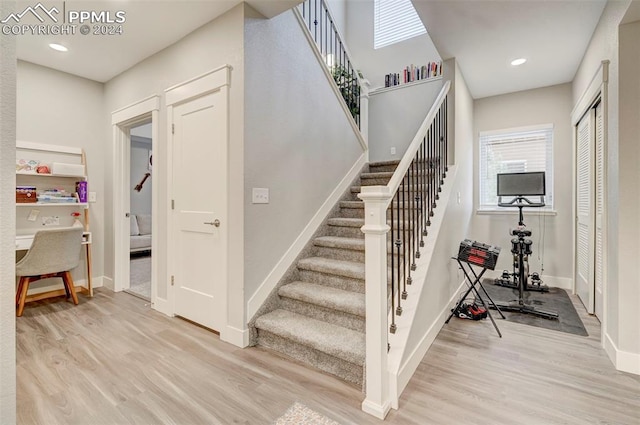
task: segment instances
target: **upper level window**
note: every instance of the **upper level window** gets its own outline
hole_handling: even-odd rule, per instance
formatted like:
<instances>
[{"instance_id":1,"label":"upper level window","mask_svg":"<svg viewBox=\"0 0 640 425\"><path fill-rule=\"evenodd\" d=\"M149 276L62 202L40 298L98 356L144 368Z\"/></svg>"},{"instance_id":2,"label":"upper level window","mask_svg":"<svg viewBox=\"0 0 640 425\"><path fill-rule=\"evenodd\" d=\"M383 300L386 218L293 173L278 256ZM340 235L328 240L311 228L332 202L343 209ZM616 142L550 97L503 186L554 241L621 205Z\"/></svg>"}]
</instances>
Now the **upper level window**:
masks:
<instances>
[{"instance_id":1,"label":"upper level window","mask_svg":"<svg viewBox=\"0 0 640 425\"><path fill-rule=\"evenodd\" d=\"M544 125L531 128L520 128L480 133L479 142L479 210L486 210L503 209L498 207L497 186L497 174L504 173L545 171L545 202L548 209L552 209L553 203L553 125ZM503 201L510 201L510 199L503 199Z\"/></svg>"},{"instance_id":2,"label":"upper level window","mask_svg":"<svg viewBox=\"0 0 640 425\"><path fill-rule=\"evenodd\" d=\"M396 43L426 33L426 30L413 5L411 0L375 0L374 7L374 48L376 49Z\"/></svg>"}]
</instances>

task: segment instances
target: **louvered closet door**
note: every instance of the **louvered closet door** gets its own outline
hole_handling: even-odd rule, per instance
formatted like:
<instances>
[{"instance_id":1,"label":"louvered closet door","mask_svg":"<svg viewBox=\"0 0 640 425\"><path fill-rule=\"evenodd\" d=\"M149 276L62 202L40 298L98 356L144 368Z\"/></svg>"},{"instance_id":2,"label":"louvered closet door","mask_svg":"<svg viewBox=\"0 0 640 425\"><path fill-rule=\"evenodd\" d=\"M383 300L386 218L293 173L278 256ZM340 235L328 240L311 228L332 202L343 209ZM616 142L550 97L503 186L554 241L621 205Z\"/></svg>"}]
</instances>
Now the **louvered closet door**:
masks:
<instances>
[{"instance_id":1,"label":"louvered closet door","mask_svg":"<svg viewBox=\"0 0 640 425\"><path fill-rule=\"evenodd\" d=\"M593 195L593 174L592 170L593 164L593 128L592 113L590 110L577 125L577 159L576 164L577 168L576 183L577 202L576 209L577 214L576 221L576 292L590 314L594 313L594 251L593 236L594 232Z\"/></svg>"},{"instance_id":2,"label":"louvered closet door","mask_svg":"<svg viewBox=\"0 0 640 425\"><path fill-rule=\"evenodd\" d=\"M604 224L605 180L604 130L603 109L601 102L595 109L595 249L595 315L599 318L603 318L603 291L604 269L604 247L603 228Z\"/></svg>"}]
</instances>

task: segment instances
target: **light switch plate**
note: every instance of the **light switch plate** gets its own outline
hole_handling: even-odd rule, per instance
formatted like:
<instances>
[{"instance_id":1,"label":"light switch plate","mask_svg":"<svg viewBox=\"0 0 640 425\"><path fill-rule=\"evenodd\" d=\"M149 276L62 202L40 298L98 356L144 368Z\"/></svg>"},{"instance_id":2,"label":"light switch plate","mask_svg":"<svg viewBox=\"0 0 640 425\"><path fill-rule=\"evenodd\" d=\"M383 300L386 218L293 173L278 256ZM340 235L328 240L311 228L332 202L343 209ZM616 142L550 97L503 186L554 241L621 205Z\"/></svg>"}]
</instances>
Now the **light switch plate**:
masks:
<instances>
[{"instance_id":1,"label":"light switch plate","mask_svg":"<svg viewBox=\"0 0 640 425\"><path fill-rule=\"evenodd\" d=\"M96 192L89 192L88 195L88 202L93 203L95 203L97 201L97 197Z\"/></svg>"},{"instance_id":2,"label":"light switch plate","mask_svg":"<svg viewBox=\"0 0 640 425\"><path fill-rule=\"evenodd\" d=\"M252 191L252 203L255 204L268 204L269 202L269 189L267 188L253 188Z\"/></svg>"}]
</instances>

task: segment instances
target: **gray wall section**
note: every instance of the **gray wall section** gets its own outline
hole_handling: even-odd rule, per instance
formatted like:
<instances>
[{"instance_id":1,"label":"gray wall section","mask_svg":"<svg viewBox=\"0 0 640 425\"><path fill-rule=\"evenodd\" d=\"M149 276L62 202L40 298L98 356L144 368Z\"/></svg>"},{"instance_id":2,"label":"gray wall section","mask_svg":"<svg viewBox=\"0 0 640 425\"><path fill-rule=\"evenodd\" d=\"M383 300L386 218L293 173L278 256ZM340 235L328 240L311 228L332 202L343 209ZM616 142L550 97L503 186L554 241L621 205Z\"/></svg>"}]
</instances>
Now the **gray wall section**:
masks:
<instances>
[{"instance_id":1,"label":"gray wall section","mask_svg":"<svg viewBox=\"0 0 640 425\"><path fill-rule=\"evenodd\" d=\"M445 184L453 186L448 205L443 205L441 201L435 210L436 215L445 214L436 242L429 242L429 238L434 236L434 228L427 237L425 250L433 245L433 254L424 284L425 288L422 292L415 318L411 326L410 334L404 349L403 364L408 360L432 326L439 329L444 323L439 322L441 312L446 309L450 300L456 293L463 279L462 275L457 272L458 264L451 259L451 255L457 252L460 241L467 237L471 225L473 201L472 183L473 179L472 165L473 128L473 102L463 77L456 66L449 75L453 78L449 101L455 104L455 119L456 171L455 175L449 173ZM460 196L458 203L458 192Z\"/></svg>"},{"instance_id":2,"label":"gray wall section","mask_svg":"<svg viewBox=\"0 0 640 425\"><path fill-rule=\"evenodd\" d=\"M536 209L526 207L524 222L533 233L533 254L530 258L531 272L540 272L544 265L544 275L556 278L564 278L565 285L572 276L573 254L572 238L574 229L573 217L573 140L570 116L572 108L571 101L571 84L565 84L519 92L476 100L474 104L474 117L475 121L473 175L478 177L478 138L480 132L553 123L553 163L554 209L558 214L552 216L540 215ZM512 261L508 254L511 237L508 230L517 226L517 209L504 208L499 214L475 214L473 220L473 238L485 243L502 247L503 253L499 258L496 273L504 269L512 271ZM478 207L478 197L479 183L476 177L474 207ZM546 282L551 286L559 286L551 278Z\"/></svg>"},{"instance_id":3,"label":"gray wall section","mask_svg":"<svg viewBox=\"0 0 640 425\"><path fill-rule=\"evenodd\" d=\"M240 5L196 30L171 46L146 59L108 82L105 87L105 101L107 114L153 95L158 95L162 98L159 114L158 152L154 152L154 165L163 170L167 168L168 148L167 121L164 93L165 89L188 80L226 64L233 66L229 93L230 127L230 161L235 161L242 156L242 130L243 74L244 70L242 54L243 44L242 24L244 13L244 6ZM169 216L166 207L169 202L168 183L164 174L160 180L153 183L159 185L158 200L160 207L155 218L158 222L160 243L157 255L161 270L158 275L158 296L163 299L167 297L167 267L168 261L166 243ZM106 246L105 263L105 276L114 277L113 240L113 209L107 209L105 223ZM109 136L107 145L104 150L105 168L110 173L113 168L112 158L113 154L112 130L110 122L105 131ZM240 177L234 176L230 182L230 191L241 191L242 181L242 167L234 167L230 172L239 173ZM230 244L242 241L241 232L230 222ZM112 181L108 178L105 183L105 193L108 204L112 204ZM242 273L232 272L229 277L242 280ZM241 214L233 213L237 217L241 220Z\"/></svg>"},{"instance_id":4,"label":"gray wall section","mask_svg":"<svg viewBox=\"0 0 640 425\"><path fill-rule=\"evenodd\" d=\"M640 228L638 224L640 215L640 166L640 139L640 76L640 21L619 26L620 55L619 60L620 113L619 120L619 205L618 214L620 227L618 250L620 271L618 284L620 293L619 312L618 349L624 352L633 353L640 361L640 321L637 317L637 307L640 302L640 287L639 283L640 267ZM640 363L635 370L640 372Z\"/></svg>"},{"instance_id":5,"label":"gray wall section","mask_svg":"<svg viewBox=\"0 0 640 425\"><path fill-rule=\"evenodd\" d=\"M374 50L374 0L347 0L346 5L346 29L343 33L346 39L344 41L352 55L353 66L364 74L365 78L369 80L372 88L384 87L385 74L392 73L402 73L404 69L412 64L419 66L426 65L427 63L441 60L439 54L430 37L427 33L387 46Z\"/></svg>"},{"instance_id":6,"label":"gray wall section","mask_svg":"<svg viewBox=\"0 0 640 425\"><path fill-rule=\"evenodd\" d=\"M15 306L14 302L15 288L13 284L15 277L15 208L12 202L3 202L15 198L15 151L16 129L16 49L14 37L4 36L0 40L0 197L3 201L0 206L0 283L0 321L0 423L10 425L16 423L16 355ZM15 11L15 2L3 0L0 4L0 16L5 16Z\"/></svg>"},{"instance_id":7,"label":"gray wall section","mask_svg":"<svg viewBox=\"0 0 640 425\"><path fill-rule=\"evenodd\" d=\"M607 284L605 331L614 344L619 344L619 330L629 318L619 317L620 304L624 302L624 285L637 285L637 276L629 282L622 281L620 271L625 265L619 263L619 237L627 230L620 227L619 213L620 207L619 187L622 183L619 174L619 75L619 54L618 27L632 1L608 1L572 83L573 106L577 103L587 88L603 60L609 60L608 126L607 133L608 179L606 200L609 214L607 220L608 232L607 251L608 255ZM637 317L630 322L637 324ZM634 304L637 300L628 300ZM633 186L638 182L632 182Z\"/></svg>"},{"instance_id":8,"label":"gray wall section","mask_svg":"<svg viewBox=\"0 0 640 425\"><path fill-rule=\"evenodd\" d=\"M363 152L349 121L302 32L293 12L289 11L270 20L256 18L246 19L245 34L245 163L245 301L249 299ZM253 187L270 188L270 204L251 204Z\"/></svg>"},{"instance_id":9,"label":"gray wall section","mask_svg":"<svg viewBox=\"0 0 640 425\"><path fill-rule=\"evenodd\" d=\"M82 148L86 154L88 178L88 190L97 194L97 202L90 204L90 229L92 233L92 276L97 277L104 275L105 239L104 229L105 215L105 189L105 150L106 136L98 130L103 128L108 119L104 111L103 84L62 72L19 60L17 83L17 139L23 141Z\"/></svg>"},{"instance_id":10,"label":"gray wall section","mask_svg":"<svg viewBox=\"0 0 640 425\"><path fill-rule=\"evenodd\" d=\"M369 158L371 162L395 159L401 159L438 95L444 83L441 79L409 86L404 86L375 94L370 95L369 104ZM390 147L396 147L396 154L391 154Z\"/></svg>"}]
</instances>

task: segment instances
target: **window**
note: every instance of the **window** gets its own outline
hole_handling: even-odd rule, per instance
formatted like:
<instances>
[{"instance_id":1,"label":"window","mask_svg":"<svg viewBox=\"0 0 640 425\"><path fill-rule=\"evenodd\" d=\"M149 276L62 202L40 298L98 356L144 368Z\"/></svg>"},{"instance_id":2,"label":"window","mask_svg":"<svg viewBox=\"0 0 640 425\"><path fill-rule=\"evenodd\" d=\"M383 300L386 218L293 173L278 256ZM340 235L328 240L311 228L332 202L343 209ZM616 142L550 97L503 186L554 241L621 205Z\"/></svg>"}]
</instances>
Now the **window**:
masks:
<instances>
[{"instance_id":1,"label":"window","mask_svg":"<svg viewBox=\"0 0 640 425\"><path fill-rule=\"evenodd\" d=\"M375 0L374 7L374 48L376 49L396 43L426 33L426 30L413 5L411 0Z\"/></svg>"},{"instance_id":2,"label":"window","mask_svg":"<svg viewBox=\"0 0 640 425\"><path fill-rule=\"evenodd\" d=\"M546 193L545 197L546 209L553 209L553 125L546 125L531 128L521 128L487 132L481 132L479 139L479 210L502 210L497 204L497 173L526 172L545 171Z\"/></svg>"}]
</instances>

